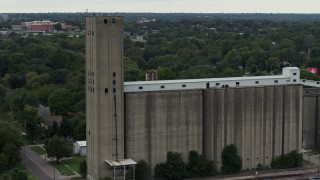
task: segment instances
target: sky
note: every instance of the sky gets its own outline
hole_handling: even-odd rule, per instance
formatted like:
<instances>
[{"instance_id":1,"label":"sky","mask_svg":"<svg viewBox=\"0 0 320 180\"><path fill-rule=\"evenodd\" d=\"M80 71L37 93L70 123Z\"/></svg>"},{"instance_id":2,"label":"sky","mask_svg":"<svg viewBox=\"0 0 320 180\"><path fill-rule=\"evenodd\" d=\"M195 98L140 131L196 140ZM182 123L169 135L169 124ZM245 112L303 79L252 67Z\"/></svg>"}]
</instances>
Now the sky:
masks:
<instances>
[{"instance_id":1,"label":"sky","mask_svg":"<svg viewBox=\"0 0 320 180\"><path fill-rule=\"evenodd\" d=\"M114 1L108 0L0 0L0 13L25 12L33 13L46 12L86 12L87 9L90 12L159 12L178 13L182 12L187 13L189 12L194 13L320 13L320 0L112 0Z\"/></svg>"}]
</instances>

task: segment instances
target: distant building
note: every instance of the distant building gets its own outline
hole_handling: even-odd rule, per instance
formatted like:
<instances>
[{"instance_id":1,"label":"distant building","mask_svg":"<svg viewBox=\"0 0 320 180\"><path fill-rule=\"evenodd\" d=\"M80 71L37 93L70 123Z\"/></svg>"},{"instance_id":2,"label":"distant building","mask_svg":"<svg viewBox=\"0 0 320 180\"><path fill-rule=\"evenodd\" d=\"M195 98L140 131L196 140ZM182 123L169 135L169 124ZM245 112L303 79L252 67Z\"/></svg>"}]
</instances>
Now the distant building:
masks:
<instances>
[{"instance_id":1,"label":"distant building","mask_svg":"<svg viewBox=\"0 0 320 180\"><path fill-rule=\"evenodd\" d=\"M307 67L306 70L307 71L314 74L318 73L318 68L316 67Z\"/></svg>"},{"instance_id":2,"label":"distant building","mask_svg":"<svg viewBox=\"0 0 320 180\"><path fill-rule=\"evenodd\" d=\"M52 126L55 121L58 125L60 125L63 119L61 115L51 115L50 108L48 107L44 107L46 106L39 105L38 110L38 114L42 117L44 118L44 125L43 125L46 129Z\"/></svg>"},{"instance_id":3,"label":"distant building","mask_svg":"<svg viewBox=\"0 0 320 180\"><path fill-rule=\"evenodd\" d=\"M146 72L146 81L153 81L157 80L157 71L155 70L150 70Z\"/></svg>"},{"instance_id":4,"label":"distant building","mask_svg":"<svg viewBox=\"0 0 320 180\"><path fill-rule=\"evenodd\" d=\"M73 153L75 154L79 154L81 156L86 156L87 153L86 148L86 141L76 141L73 145Z\"/></svg>"},{"instance_id":5,"label":"distant building","mask_svg":"<svg viewBox=\"0 0 320 180\"><path fill-rule=\"evenodd\" d=\"M155 19L151 19L143 18L139 18L137 21L137 23L145 23L154 22L157 20Z\"/></svg>"},{"instance_id":6,"label":"distant building","mask_svg":"<svg viewBox=\"0 0 320 180\"><path fill-rule=\"evenodd\" d=\"M12 25L12 29L15 31L31 31L35 32L48 31L53 31L55 30L54 26L59 22L54 22L47 20L44 20L40 21L34 21L22 22L21 25ZM65 31L80 31L80 28L77 26L68 25L64 23L61 23L62 30Z\"/></svg>"}]
</instances>

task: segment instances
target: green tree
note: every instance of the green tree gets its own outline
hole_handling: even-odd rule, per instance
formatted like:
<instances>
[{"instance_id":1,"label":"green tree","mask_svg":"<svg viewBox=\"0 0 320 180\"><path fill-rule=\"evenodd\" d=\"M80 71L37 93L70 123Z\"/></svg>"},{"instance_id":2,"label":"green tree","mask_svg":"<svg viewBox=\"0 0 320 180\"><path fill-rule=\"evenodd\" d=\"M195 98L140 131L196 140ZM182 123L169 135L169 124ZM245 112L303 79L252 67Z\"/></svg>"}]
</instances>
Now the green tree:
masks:
<instances>
[{"instance_id":1,"label":"green tree","mask_svg":"<svg viewBox=\"0 0 320 180\"><path fill-rule=\"evenodd\" d=\"M221 166L222 173L226 174L239 173L242 167L242 160L240 156L238 154L237 149L235 145L232 144L227 146L223 149L221 159L222 157L222 168Z\"/></svg>"},{"instance_id":2,"label":"green tree","mask_svg":"<svg viewBox=\"0 0 320 180\"><path fill-rule=\"evenodd\" d=\"M3 153L7 156L10 161L8 161L8 167L11 168L19 162L21 161L20 157L20 153L19 148L17 145L11 143L7 143L3 148Z\"/></svg>"},{"instance_id":3,"label":"green tree","mask_svg":"<svg viewBox=\"0 0 320 180\"><path fill-rule=\"evenodd\" d=\"M85 113L81 112L78 113L77 112L71 120L72 127L73 129L72 134L72 138L73 136L74 141L79 140L85 140L86 138L86 126Z\"/></svg>"},{"instance_id":4,"label":"green tree","mask_svg":"<svg viewBox=\"0 0 320 180\"><path fill-rule=\"evenodd\" d=\"M47 132L48 137L52 138L55 134L56 135L59 136L61 131L60 132L60 128L57 122L55 121L53 121L52 125L48 127Z\"/></svg>"},{"instance_id":5,"label":"green tree","mask_svg":"<svg viewBox=\"0 0 320 180\"><path fill-rule=\"evenodd\" d=\"M11 177L12 179L13 180L28 180L28 176L26 172L18 170L15 170Z\"/></svg>"},{"instance_id":6,"label":"green tree","mask_svg":"<svg viewBox=\"0 0 320 180\"><path fill-rule=\"evenodd\" d=\"M53 24L55 25L53 26L55 30L60 31L62 30L62 26L61 23L55 23L57 24Z\"/></svg>"},{"instance_id":7,"label":"green tree","mask_svg":"<svg viewBox=\"0 0 320 180\"><path fill-rule=\"evenodd\" d=\"M189 156L189 161L187 165L187 170L191 177L195 177L212 176L216 172L216 168L215 167L214 162L210 161L204 159L202 155L200 155L195 151L190 151Z\"/></svg>"},{"instance_id":8,"label":"green tree","mask_svg":"<svg viewBox=\"0 0 320 180\"><path fill-rule=\"evenodd\" d=\"M56 161L59 162L59 161L62 157L66 157L70 156L70 150L68 146L66 144L62 139L55 135L49 141L46 147L46 151L49 158L50 157L56 158Z\"/></svg>"},{"instance_id":9,"label":"green tree","mask_svg":"<svg viewBox=\"0 0 320 180\"><path fill-rule=\"evenodd\" d=\"M42 119L38 114L37 109L29 105L25 105L24 111L23 112L23 116L24 120L26 123L26 129L28 138L33 142L34 138L39 136L42 133L42 129L40 125L42 120Z\"/></svg>"},{"instance_id":10,"label":"green tree","mask_svg":"<svg viewBox=\"0 0 320 180\"><path fill-rule=\"evenodd\" d=\"M86 160L83 160L80 164L80 168L79 166L80 170L80 174L81 174L83 178L86 178L87 174L87 165Z\"/></svg>"},{"instance_id":11,"label":"green tree","mask_svg":"<svg viewBox=\"0 0 320 180\"><path fill-rule=\"evenodd\" d=\"M9 144L13 144L17 146L16 147L20 148L21 144L22 144L21 137L21 132L16 129L13 125L6 123L0 122L0 152L2 152L4 151L4 147Z\"/></svg>"},{"instance_id":12,"label":"green tree","mask_svg":"<svg viewBox=\"0 0 320 180\"><path fill-rule=\"evenodd\" d=\"M8 166L8 158L4 153L0 153L0 172L7 170Z\"/></svg>"},{"instance_id":13,"label":"green tree","mask_svg":"<svg viewBox=\"0 0 320 180\"><path fill-rule=\"evenodd\" d=\"M67 138L68 137L72 135L72 126L71 122L67 119L64 118L60 124L60 133L64 138L65 142Z\"/></svg>"},{"instance_id":14,"label":"green tree","mask_svg":"<svg viewBox=\"0 0 320 180\"><path fill-rule=\"evenodd\" d=\"M144 160L140 160L137 164L135 170L135 176L137 180L148 180L150 178L149 169L150 169L148 164Z\"/></svg>"},{"instance_id":15,"label":"green tree","mask_svg":"<svg viewBox=\"0 0 320 180\"><path fill-rule=\"evenodd\" d=\"M297 167L301 167L302 165L303 158L301 153L299 153L295 150L283 155L282 155L278 157L273 158L271 162L271 167L276 169L293 168Z\"/></svg>"},{"instance_id":16,"label":"green tree","mask_svg":"<svg viewBox=\"0 0 320 180\"><path fill-rule=\"evenodd\" d=\"M49 95L48 100L48 104L51 110L57 114L64 115L68 112L69 112L71 94L68 90L63 88L58 88L60 89L55 89L52 94Z\"/></svg>"},{"instance_id":17,"label":"green tree","mask_svg":"<svg viewBox=\"0 0 320 180\"><path fill-rule=\"evenodd\" d=\"M25 109L25 105L36 107L39 105L37 96L36 96L34 92L26 90L27 89L16 89L8 98L8 100L10 108L13 114L15 119L20 121L20 122L24 123L23 112Z\"/></svg>"},{"instance_id":18,"label":"green tree","mask_svg":"<svg viewBox=\"0 0 320 180\"><path fill-rule=\"evenodd\" d=\"M135 81L139 80L140 71L138 66L137 63L128 58L125 58L124 63L124 77L125 81Z\"/></svg>"},{"instance_id":19,"label":"green tree","mask_svg":"<svg viewBox=\"0 0 320 180\"><path fill-rule=\"evenodd\" d=\"M171 80L176 79L176 75L175 72L173 72L170 68L164 67L159 67L157 71L158 75L158 79L161 80Z\"/></svg>"},{"instance_id":20,"label":"green tree","mask_svg":"<svg viewBox=\"0 0 320 180\"><path fill-rule=\"evenodd\" d=\"M182 179L186 177L187 177L187 172L186 165L183 161L181 154L177 153L169 152L167 154L167 159L166 163L161 163L156 165L155 168L154 173L155 171L155 177L169 179L174 179L172 180L178 179Z\"/></svg>"}]
</instances>

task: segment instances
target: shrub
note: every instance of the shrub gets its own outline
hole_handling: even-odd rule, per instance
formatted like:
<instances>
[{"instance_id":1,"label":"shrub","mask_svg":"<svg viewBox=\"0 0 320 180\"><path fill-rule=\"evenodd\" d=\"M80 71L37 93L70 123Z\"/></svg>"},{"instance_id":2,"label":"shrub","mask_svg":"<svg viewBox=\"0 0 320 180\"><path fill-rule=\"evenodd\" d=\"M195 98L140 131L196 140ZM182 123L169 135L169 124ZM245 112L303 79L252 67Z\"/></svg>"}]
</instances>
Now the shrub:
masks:
<instances>
[{"instance_id":1,"label":"shrub","mask_svg":"<svg viewBox=\"0 0 320 180\"><path fill-rule=\"evenodd\" d=\"M83 160L80 164L80 173L82 176L82 177L86 178L87 172L87 165L86 160Z\"/></svg>"},{"instance_id":2,"label":"shrub","mask_svg":"<svg viewBox=\"0 0 320 180\"><path fill-rule=\"evenodd\" d=\"M272 159L271 163L271 167L276 169L291 168L297 167L301 167L302 165L303 158L301 153L299 153L295 150L288 153Z\"/></svg>"},{"instance_id":3,"label":"shrub","mask_svg":"<svg viewBox=\"0 0 320 180\"><path fill-rule=\"evenodd\" d=\"M137 163L135 171L135 176L137 180L148 180L150 175L149 172L149 165L143 160L141 160Z\"/></svg>"},{"instance_id":4,"label":"shrub","mask_svg":"<svg viewBox=\"0 0 320 180\"><path fill-rule=\"evenodd\" d=\"M214 162L212 161L205 160L202 155L200 155L195 151L190 151L189 156L189 161L187 167L188 172L190 177L195 177L212 176L216 172L216 168Z\"/></svg>"},{"instance_id":5,"label":"shrub","mask_svg":"<svg viewBox=\"0 0 320 180\"><path fill-rule=\"evenodd\" d=\"M0 153L0 172L3 171L7 170L8 166L8 160L7 156L3 153Z\"/></svg>"},{"instance_id":6,"label":"shrub","mask_svg":"<svg viewBox=\"0 0 320 180\"><path fill-rule=\"evenodd\" d=\"M225 147L222 152L222 169L221 167L222 173L226 174L239 173L242 167L242 160L240 156L238 154L237 149L235 145L232 144Z\"/></svg>"},{"instance_id":7,"label":"shrub","mask_svg":"<svg viewBox=\"0 0 320 180\"><path fill-rule=\"evenodd\" d=\"M186 177L187 177L187 173L186 166L182 159L181 154L177 153L169 152L167 154L167 159L166 163L161 163L156 165L155 168L155 172L154 176L159 178L170 179L174 180L177 179L182 179Z\"/></svg>"}]
</instances>

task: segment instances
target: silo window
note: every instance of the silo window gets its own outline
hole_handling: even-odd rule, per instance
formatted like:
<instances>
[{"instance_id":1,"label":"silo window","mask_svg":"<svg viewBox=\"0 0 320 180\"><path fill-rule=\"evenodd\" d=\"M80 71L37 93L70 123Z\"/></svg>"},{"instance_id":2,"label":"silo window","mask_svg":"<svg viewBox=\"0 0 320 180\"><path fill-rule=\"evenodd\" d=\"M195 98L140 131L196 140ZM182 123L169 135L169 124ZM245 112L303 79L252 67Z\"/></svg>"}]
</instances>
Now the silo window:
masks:
<instances>
[{"instance_id":1,"label":"silo window","mask_svg":"<svg viewBox=\"0 0 320 180\"><path fill-rule=\"evenodd\" d=\"M116 92L116 88L113 88L113 92L115 93Z\"/></svg>"},{"instance_id":2,"label":"silo window","mask_svg":"<svg viewBox=\"0 0 320 180\"><path fill-rule=\"evenodd\" d=\"M108 88L105 88L105 93L108 93Z\"/></svg>"},{"instance_id":3,"label":"silo window","mask_svg":"<svg viewBox=\"0 0 320 180\"><path fill-rule=\"evenodd\" d=\"M220 84L221 83L216 83L216 86L219 86Z\"/></svg>"},{"instance_id":4,"label":"silo window","mask_svg":"<svg viewBox=\"0 0 320 180\"><path fill-rule=\"evenodd\" d=\"M113 80L113 84L116 84L116 80Z\"/></svg>"},{"instance_id":5,"label":"silo window","mask_svg":"<svg viewBox=\"0 0 320 180\"><path fill-rule=\"evenodd\" d=\"M139 89L143 89L143 87L141 86L139 86Z\"/></svg>"},{"instance_id":6,"label":"silo window","mask_svg":"<svg viewBox=\"0 0 320 180\"><path fill-rule=\"evenodd\" d=\"M317 84L320 84L320 82L317 82Z\"/></svg>"},{"instance_id":7,"label":"silo window","mask_svg":"<svg viewBox=\"0 0 320 180\"><path fill-rule=\"evenodd\" d=\"M113 18L112 21L113 25L114 24L116 23L116 19Z\"/></svg>"},{"instance_id":8,"label":"silo window","mask_svg":"<svg viewBox=\"0 0 320 180\"><path fill-rule=\"evenodd\" d=\"M278 80L274 80L274 83L278 83Z\"/></svg>"},{"instance_id":9,"label":"silo window","mask_svg":"<svg viewBox=\"0 0 320 180\"><path fill-rule=\"evenodd\" d=\"M107 24L108 22L108 20L106 19L104 19L104 23Z\"/></svg>"},{"instance_id":10,"label":"silo window","mask_svg":"<svg viewBox=\"0 0 320 180\"><path fill-rule=\"evenodd\" d=\"M210 88L210 84L208 83L206 83L206 88Z\"/></svg>"},{"instance_id":11,"label":"silo window","mask_svg":"<svg viewBox=\"0 0 320 180\"><path fill-rule=\"evenodd\" d=\"M293 82L296 82L296 79L293 79Z\"/></svg>"},{"instance_id":12,"label":"silo window","mask_svg":"<svg viewBox=\"0 0 320 180\"><path fill-rule=\"evenodd\" d=\"M240 84L240 82L236 82L236 86L239 86Z\"/></svg>"},{"instance_id":13,"label":"silo window","mask_svg":"<svg viewBox=\"0 0 320 180\"><path fill-rule=\"evenodd\" d=\"M163 86L162 84L161 88L165 88L164 84Z\"/></svg>"},{"instance_id":14,"label":"silo window","mask_svg":"<svg viewBox=\"0 0 320 180\"><path fill-rule=\"evenodd\" d=\"M117 76L116 75L116 72L113 72L113 77Z\"/></svg>"},{"instance_id":15,"label":"silo window","mask_svg":"<svg viewBox=\"0 0 320 180\"><path fill-rule=\"evenodd\" d=\"M293 73L293 75L297 75L297 73Z\"/></svg>"},{"instance_id":16,"label":"silo window","mask_svg":"<svg viewBox=\"0 0 320 180\"><path fill-rule=\"evenodd\" d=\"M182 84L182 87L186 87L186 84Z\"/></svg>"},{"instance_id":17,"label":"silo window","mask_svg":"<svg viewBox=\"0 0 320 180\"><path fill-rule=\"evenodd\" d=\"M255 81L255 84L259 84L259 81Z\"/></svg>"}]
</instances>

